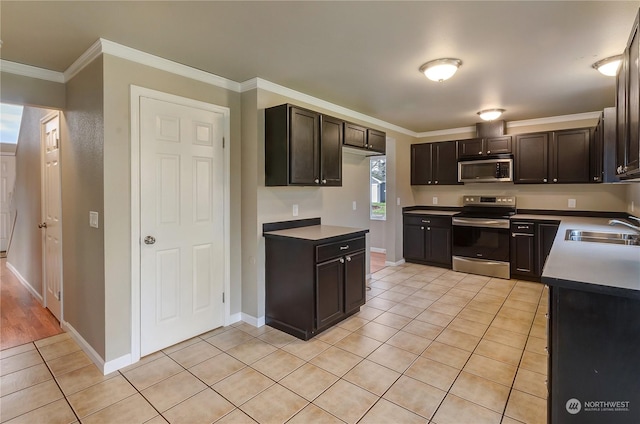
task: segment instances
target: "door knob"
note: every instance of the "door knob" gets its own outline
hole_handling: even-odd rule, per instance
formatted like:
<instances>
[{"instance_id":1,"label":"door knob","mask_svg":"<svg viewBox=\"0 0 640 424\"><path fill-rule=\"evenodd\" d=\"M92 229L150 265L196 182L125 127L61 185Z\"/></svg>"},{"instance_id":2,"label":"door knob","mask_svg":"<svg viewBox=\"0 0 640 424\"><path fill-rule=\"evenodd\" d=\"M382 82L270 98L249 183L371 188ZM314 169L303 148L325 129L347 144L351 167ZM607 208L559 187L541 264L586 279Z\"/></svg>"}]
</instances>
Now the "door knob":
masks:
<instances>
[{"instance_id":1,"label":"door knob","mask_svg":"<svg viewBox=\"0 0 640 424\"><path fill-rule=\"evenodd\" d=\"M152 245L153 244L157 241L156 240L153 236L146 236L144 239L144 243L148 245Z\"/></svg>"},{"instance_id":2,"label":"door knob","mask_svg":"<svg viewBox=\"0 0 640 424\"><path fill-rule=\"evenodd\" d=\"M48 223L44 222L40 224L38 224L38 228L47 228L47 224Z\"/></svg>"}]
</instances>

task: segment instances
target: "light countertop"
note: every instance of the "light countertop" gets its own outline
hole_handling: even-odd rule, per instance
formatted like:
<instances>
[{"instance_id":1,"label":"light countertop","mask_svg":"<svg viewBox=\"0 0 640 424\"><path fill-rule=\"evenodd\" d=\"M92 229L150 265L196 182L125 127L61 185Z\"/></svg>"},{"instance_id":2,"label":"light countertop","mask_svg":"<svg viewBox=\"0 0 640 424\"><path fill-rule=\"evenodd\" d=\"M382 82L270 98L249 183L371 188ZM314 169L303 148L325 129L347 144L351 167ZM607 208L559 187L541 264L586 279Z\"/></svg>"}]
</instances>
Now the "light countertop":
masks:
<instances>
[{"instance_id":1,"label":"light countertop","mask_svg":"<svg viewBox=\"0 0 640 424\"><path fill-rule=\"evenodd\" d=\"M347 227L324 225L316 225L310 226L280 230L264 232L262 236L269 237L282 237L299 239L312 241L316 241L331 238L352 235L356 236L365 234L370 231L368 229Z\"/></svg>"},{"instance_id":2,"label":"light countertop","mask_svg":"<svg viewBox=\"0 0 640 424\"><path fill-rule=\"evenodd\" d=\"M542 274L542 281L549 285L627 297L640 298L640 246L620 245L606 243L588 242L565 240L567 230L578 230L602 232L635 234L633 230L618 225L609 227L607 218L596 218L561 216L552 218L546 215L525 215L531 219L551 219L560 221L560 226Z\"/></svg>"}]
</instances>

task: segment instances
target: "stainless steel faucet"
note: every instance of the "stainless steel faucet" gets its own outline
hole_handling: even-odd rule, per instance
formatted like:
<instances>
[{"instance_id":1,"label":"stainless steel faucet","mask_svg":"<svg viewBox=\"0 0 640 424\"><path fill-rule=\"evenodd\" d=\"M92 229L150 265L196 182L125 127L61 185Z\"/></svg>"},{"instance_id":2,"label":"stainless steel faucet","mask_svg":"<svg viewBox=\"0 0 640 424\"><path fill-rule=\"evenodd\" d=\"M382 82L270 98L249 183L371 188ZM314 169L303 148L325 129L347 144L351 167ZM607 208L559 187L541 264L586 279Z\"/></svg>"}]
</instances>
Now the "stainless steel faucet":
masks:
<instances>
[{"instance_id":1,"label":"stainless steel faucet","mask_svg":"<svg viewBox=\"0 0 640 424\"><path fill-rule=\"evenodd\" d=\"M613 219L608 222L608 224L612 226L615 225L621 225L629 228L639 233L640 233L640 226L633 225L625 221L614 219ZM632 217L634 216L629 216L628 218L639 222L640 224L640 218Z\"/></svg>"}]
</instances>

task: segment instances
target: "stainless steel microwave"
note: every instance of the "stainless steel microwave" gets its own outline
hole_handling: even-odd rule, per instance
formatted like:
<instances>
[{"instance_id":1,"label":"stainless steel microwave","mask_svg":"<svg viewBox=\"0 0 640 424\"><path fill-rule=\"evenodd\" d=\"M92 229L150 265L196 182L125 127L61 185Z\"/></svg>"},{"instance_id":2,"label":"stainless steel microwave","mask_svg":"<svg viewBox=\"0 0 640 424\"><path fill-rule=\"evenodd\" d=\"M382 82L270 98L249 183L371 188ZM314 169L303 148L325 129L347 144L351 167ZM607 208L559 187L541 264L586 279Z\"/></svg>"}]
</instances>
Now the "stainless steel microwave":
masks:
<instances>
[{"instance_id":1,"label":"stainless steel microwave","mask_svg":"<svg viewBox=\"0 0 640 424\"><path fill-rule=\"evenodd\" d=\"M509 182L513 181L513 157L497 157L495 158L486 158L478 160L466 160L458 162L458 181L465 183L494 182Z\"/></svg>"}]
</instances>

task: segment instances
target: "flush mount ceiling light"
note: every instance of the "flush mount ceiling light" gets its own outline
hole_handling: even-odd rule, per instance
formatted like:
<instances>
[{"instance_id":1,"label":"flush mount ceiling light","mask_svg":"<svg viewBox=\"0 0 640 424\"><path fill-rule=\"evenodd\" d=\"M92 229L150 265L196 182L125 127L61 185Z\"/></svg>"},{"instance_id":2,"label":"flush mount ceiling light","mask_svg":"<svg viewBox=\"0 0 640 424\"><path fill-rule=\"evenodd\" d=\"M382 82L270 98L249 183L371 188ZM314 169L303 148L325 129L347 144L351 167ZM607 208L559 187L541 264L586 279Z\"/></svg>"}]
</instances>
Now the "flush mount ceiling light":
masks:
<instances>
[{"instance_id":1,"label":"flush mount ceiling light","mask_svg":"<svg viewBox=\"0 0 640 424\"><path fill-rule=\"evenodd\" d=\"M609 57L596 62L591 66L597 70L604 75L609 76L616 76L618 68L620 64L622 59L622 55L618 55Z\"/></svg>"},{"instance_id":2,"label":"flush mount ceiling light","mask_svg":"<svg viewBox=\"0 0 640 424\"><path fill-rule=\"evenodd\" d=\"M462 60L451 58L443 58L430 61L422 65L419 69L427 78L433 81L441 82L450 78L455 74L457 70L462 64Z\"/></svg>"},{"instance_id":3,"label":"flush mount ceiling light","mask_svg":"<svg viewBox=\"0 0 640 424\"><path fill-rule=\"evenodd\" d=\"M482 119L486 121L491 121L496 119L501 116L502 113L505 112L505 109L499 109L493 108L495 109L489 109L483 110L477 113L480 117Z\"/></svg>"}]
</instances>

